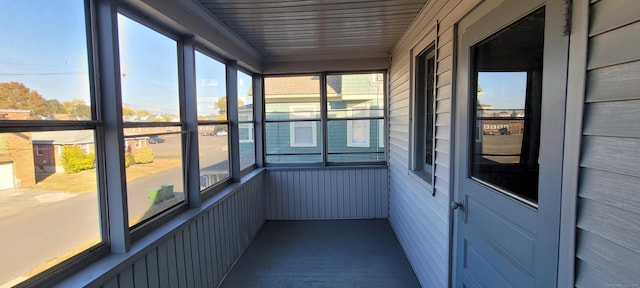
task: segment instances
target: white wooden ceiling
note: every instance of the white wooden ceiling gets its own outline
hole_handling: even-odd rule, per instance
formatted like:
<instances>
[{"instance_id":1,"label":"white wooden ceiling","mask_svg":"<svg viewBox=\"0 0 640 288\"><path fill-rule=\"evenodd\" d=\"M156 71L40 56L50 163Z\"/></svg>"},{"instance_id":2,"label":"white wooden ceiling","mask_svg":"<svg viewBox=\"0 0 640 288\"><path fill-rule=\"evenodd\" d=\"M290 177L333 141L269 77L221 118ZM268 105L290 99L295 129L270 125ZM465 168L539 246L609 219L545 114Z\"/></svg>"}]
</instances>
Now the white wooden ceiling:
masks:
<instances>
[{"instance_id":1,"label":"white wooden ceiling","mask_svg":"<svg viewBox=\"0 0 640 288\"><path fill-rule=\"evenodd\" d=\"M202 6L243 39L256 49L263 56L263 62L339 61L343 59L388 59L390 51L423 7L427 0L356 0L352 1L332 0L198 0Z\"/></svg>"}]
</instances>

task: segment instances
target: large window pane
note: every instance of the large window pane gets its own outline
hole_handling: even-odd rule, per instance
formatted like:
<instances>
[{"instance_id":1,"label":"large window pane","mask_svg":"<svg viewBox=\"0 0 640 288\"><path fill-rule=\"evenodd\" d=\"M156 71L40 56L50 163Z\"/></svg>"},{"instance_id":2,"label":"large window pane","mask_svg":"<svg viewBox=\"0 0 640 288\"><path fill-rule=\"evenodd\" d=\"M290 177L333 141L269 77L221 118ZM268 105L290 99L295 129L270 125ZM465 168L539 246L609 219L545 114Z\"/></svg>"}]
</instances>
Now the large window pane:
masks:
<instances>
[{"instance_id":1,"label":"large window pane","mask_svg":"<svg viewBox=\"0 0 640 288\"><path fill-rule=\"evenodd\" d=\"M0 1L0 37L3 41L0 50L0 120L57 120L70 121L91 119L91 105L84 8L83 1Z\"/></svg>"},{"instance_id":2,"label":"large window pane","mask_svg":"<svg viewBox=\"0 0 640 288\"><path fill-rule=\"evenodd\" d=\"M320 93L319 76L293 76L291 77L268 77L264 79L265 106L266 120L285 120L300 117L293 117L297 110L303 108L308 111L307 116L312 119L320 119Z\"/></svg>"},{"instance_id":3,"label":"large window pane","mask_svg":"<svg viewBox=\"0 0 640 288\"><path fill-rule=\"evenodd\" d=\"M474 70L472 77L475 83L474 92L471 96L476 108L472 116L474 127L470 145L472 152L470 175L475 179L493 186L506 193L531 202L536 203L538 198L538 186L539 164L542 70L544 27L544 7L472 47ZM528 36L524 42L520 36L524 33ZM513 51L526 51L526 53L507 53Z\"/></svg>"},{"instance_id":4,"label":"large window pane","mask_svg":"<svg viewBox=\"0 0 640 288\"><path fill-rule=\"evenodd\" d=\"M4 260L0 274L0 286L11 286L101 242L100 224L95 161L95 139L93 130L69 130L67 131L0 133L0 236L0 254Z\"/></svg>"},{"instance_id":5,"label":"large window pane","mask_svg":"<svg viewBox=\"0 0 640 288\"><path fill-rule=\"evenodd\" d=\"M327 101L328 118L376 117L384 117L384 75L381 73L371 73L367 74L327 75Z\"/></svg>"},{"instance_id":6,"label":"large window pane","mask_svg":"<svg viewBox=\"0 0 640 288\"><path fill-rule=\"evenodd\" d=\"M333 162L358 161L379 161L385 159L384 152L384 146L378 143L381 138L379 134L381 131L379 125L383 125L383 120L371 119L369 120L329 120L328 125L328 161Z\"/></svg>"},{"instance_id":7,"label":"large window pane","mask_svg":"<svg viewBox=\"0 0 640 288\"><path fill-rule=\"evenodd\" d=\"M252 81L252 77L244 72L240 71L238 73L238 108L239 120L240 168L243 169L255 164L255 148L253 114L253 104Z\"/></svg>"},{"instance_id":8,"label":"large window pane","mask_svg":"<svg viewBox=\"0 0 640 288\"><path fill-rule=\"evenodd\" d=\"M179 106L177 47L177 42L120 14L118 19L121 79L123 110L123 118L125 122L180 122Z\"/></svg>"},{"instance_id":9,"label":"large window pane","mask_svg":"<svg viewBox=\"0 0 640 288\"><path fill-rule=\"evenodd\" d=\"M266 145L267 161L272 163L289 162L322 162L321 152L320 137L320 121L297 121L295 122L267 122L265 127Z\"/></svg>"},{"instance_id":10,"label":"large window pane","mask_svg":"<svg viewBox=\"0 0 640 288\"><path fill-rule=\"evenodd\" d=\"M133 133L129 129L125 129L125 136L124 143L129 219L130 226L137 224L185 200L183 180L182 147L181 133L150 134L145 131L141 134ZM164 129L164 127L136 128L134 129L148 129L152 131L159 129Z\"/></svg>"},{"instance_id":11,"label":"large window pane","mask_svg":"<svg viewBox=\"0 0 640 288\"><path fill-rule=\"evenodd\" d=\"M294 162L322 162L321 148L320 109L320 95L319 76L294 76L292 77L268 77L264 80L266 120L265 130L266 156L267 162L275 163Z\"/></svg>"},{"instance_id":12,"label":"large window pane","mask_svg":"<svg viewBox=\"0 0 640 288\"><path fill-rule=\"evenodd\" d=\"M364 161L375 161L384 160L383 138L379 134L384 123L384 75L379 73L327 75L327 100L328 122L327 129L328 155L327 159L331 162Z\"/></svg>"},{"instance_id":13,"label":"large window pane","mask_svg":"<svg viewBox=\"0 0 640 288\"><path fill-rule=\"evenodd\" d=\"M226 82L226 69L224 64L196 51L195 54L196 75L197 109L198 120L227 120Z\"/></svg>"},{"instance_id":14,"label":"large window pane","mask_svg":"<svg viewBox=\"0 0 640 288\"><path fill-rule=\"evenodd\" d=\"M239 121L253 121L253 102L252 81L252 77L249 75L241 71L238 71L238 103Z\"/></svg>"},{"instance_id":15,"label":"large window pane","mask_svg":"<svg viewBox=\"0 0 640 288\"><path fill-rule=\"evenodd\" d=\"M219 125L199 125L199 131L205 133L199 133L199 153L200 175L200 189L202 190L212 185L229 177L230 163L229 165L228 124L221 124Z\"/></svg>"}]
</instances>

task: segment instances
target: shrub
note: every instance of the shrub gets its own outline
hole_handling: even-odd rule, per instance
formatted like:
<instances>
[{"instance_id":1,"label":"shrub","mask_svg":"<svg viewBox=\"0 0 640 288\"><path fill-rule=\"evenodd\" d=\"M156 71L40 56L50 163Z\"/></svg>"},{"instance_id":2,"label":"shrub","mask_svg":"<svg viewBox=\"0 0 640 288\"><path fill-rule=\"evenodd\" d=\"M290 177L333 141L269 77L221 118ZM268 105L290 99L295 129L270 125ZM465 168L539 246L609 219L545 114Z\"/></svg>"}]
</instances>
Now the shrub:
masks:
<instances>
[{"instance_id":1,"label":"shrub","mask_svg":"<svg viewBox=\"0 0 640 288\"><path fill-rule=\"evenodd\" d=\"M62 151L62 162L65 173L70 174L77 173L84 170L91 169L95 167L95 155L92 153L86 153L81 147L74 145L64 145Z\"/></svg>"},{"instance_id":2,"label":"shrub","mask_svg":"<svg viewBox=\"0 0 640 288\"><path fill-rule=\"evenodd\" d=\"M135 164L135 157L130 153L126 153L125 156L125 167L129 167Z\"/></svg>"},{"instance_id":3,"label":"shrub","mask_svg":"<svg viewBox=\"0 0 640 288\"><path fill-rule=\"evenodd\" d=\"M136 165L137 164L143 164L150 163L154 161L154 154L152 149L148 147L146 147L137 150L135 155L134 156Z\"/></svg>"}]
</instances>

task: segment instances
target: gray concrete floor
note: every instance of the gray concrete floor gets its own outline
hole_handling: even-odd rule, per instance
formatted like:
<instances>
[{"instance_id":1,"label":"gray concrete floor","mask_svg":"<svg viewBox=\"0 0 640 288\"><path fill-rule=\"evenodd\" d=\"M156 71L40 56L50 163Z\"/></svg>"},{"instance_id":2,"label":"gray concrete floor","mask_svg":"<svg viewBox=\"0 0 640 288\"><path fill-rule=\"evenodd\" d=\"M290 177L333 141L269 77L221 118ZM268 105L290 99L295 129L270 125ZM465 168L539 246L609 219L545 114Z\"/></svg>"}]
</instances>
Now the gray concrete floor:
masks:
<instances>
[{"instance_id":1,"label":"gray concrete floor","mask_svg":"<svg viewBox=\"0 0 640 288\"><path fill-rule=\"evenodd\" d=\"M307 221L267 221L226 278L220 287L228 288L279 287L421 287L387 220L382 218L373 220L329 220Z\"/></svg>"}]
</instances>

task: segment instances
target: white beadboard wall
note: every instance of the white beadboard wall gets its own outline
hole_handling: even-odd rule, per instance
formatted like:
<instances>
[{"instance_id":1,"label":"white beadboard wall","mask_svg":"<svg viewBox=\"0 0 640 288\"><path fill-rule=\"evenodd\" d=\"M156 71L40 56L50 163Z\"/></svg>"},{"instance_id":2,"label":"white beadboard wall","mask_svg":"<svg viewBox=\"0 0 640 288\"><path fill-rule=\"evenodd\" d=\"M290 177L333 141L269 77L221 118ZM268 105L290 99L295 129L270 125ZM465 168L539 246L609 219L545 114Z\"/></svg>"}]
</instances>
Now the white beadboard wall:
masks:
<instances>
[{"instance_id":1,"label":"white beadboard wall","mask_svg":"<svg viewBox=\"0 0 640 288\"><path fill-rule=\"evenodd\" d=\"M312 169L270 169L266 174L265 186L268 187L266 198L266 216L268 220L335 219L388 218L388 171L386 166L380 167L368 167L346 168L336 167Z\"/></svg>"},{"instance_id":2,"label":"white beadboard wall","mask_svg":"<svg viewBox=\"0 0 640 288\"><path fill-rule=\"evenodd\" d=\"M448 287L449 279L449 212L451 168L452 94L454 24L480 1L457 1L435 0L427 3L415 21L409 28L392 52L392 63L390 71L389 120L389 143L390 197L389 220L423 287ZM415 176L409 171L410 131L410 107L412 92L411 49L416 55L427 47L417 47L418 43L431 43L437 39L425 39L429 34L438 36L437 54L436 105L435 188ZM438 33L430 33L439 22ZM431 196L434 188L436 196Z\"/></svg>"},{"instance_id":3,"label":"white beadboard wall","mask_svg":"<svg viewBox=\"0 0 640 288\"><path fill-rule=\"evenodd\" d=\"M264 173L260 172L234 189L223 198L216 200L193 215L185 215L186 221L180 216L173 221L185 221L170 231L155 231L135 242L130 255L114 254L91 266L84 271L58 284L58 287L102 287L106 288L127 287L216 287L259 230L265 221L264 200ZM91 272L95 270L99 277ZM144 238L152 238L156 240L148 240ZM164 235L154 236L154 233Z\"/></svg>"}]
</instances>

